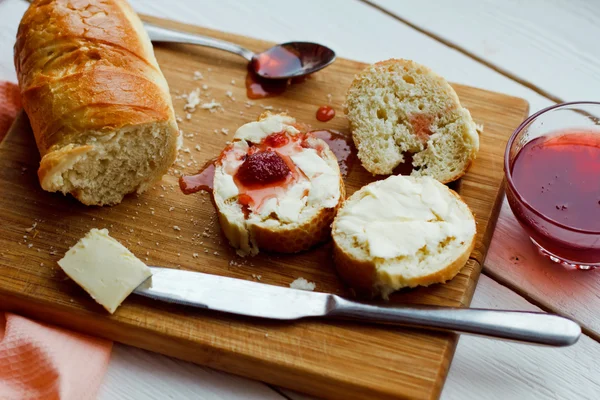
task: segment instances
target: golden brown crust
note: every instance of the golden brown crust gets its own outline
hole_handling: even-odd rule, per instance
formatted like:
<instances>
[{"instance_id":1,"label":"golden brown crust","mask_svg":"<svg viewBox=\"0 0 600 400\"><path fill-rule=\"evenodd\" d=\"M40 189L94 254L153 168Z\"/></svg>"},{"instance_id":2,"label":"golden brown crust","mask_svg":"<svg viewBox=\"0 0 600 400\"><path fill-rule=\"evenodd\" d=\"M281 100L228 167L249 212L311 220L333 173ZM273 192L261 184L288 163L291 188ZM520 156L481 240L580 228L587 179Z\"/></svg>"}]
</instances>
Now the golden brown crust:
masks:
<instances>
[{"instance_id":1,"label":"golden brown crust","mask_svg":"<svg viewBox=\"0 0 600 400\"><path fill-rule=\"evenodd\" d=\"M81 151L77 146L86 145L87 136L91 133L97 137L110 134L124 127L164 123L170 144L174 144L178 133L167 84L156 62L151 44L138 18L125 0L35 0L25 13L20 23L14 50L14 59L24 108L30 120L38 148L42 157L57 151L39 171L40 181L61 162L67 162ZM164 158L175 157L175 149L168 149ZM67 151L69 144L77 145L70 148L73 154ZM164 167L160 172L161 177L165 171Z\"/></svg>"},{"instance_id":2,"label":"golden brown crust","mask_svg":"<svg viewBox=\"0 0 600 400\"><path fill-rule=\"evenodd\" d=\"M339 276L345 284L352 288L359 297L364 297L369 298L373 297L377 294L377 290L375 286L376 270L375 263L368 261L362 261L353 257L342 249L334 239L333 254L333 258L335 267Z\"/></svg>"}]
</instances>

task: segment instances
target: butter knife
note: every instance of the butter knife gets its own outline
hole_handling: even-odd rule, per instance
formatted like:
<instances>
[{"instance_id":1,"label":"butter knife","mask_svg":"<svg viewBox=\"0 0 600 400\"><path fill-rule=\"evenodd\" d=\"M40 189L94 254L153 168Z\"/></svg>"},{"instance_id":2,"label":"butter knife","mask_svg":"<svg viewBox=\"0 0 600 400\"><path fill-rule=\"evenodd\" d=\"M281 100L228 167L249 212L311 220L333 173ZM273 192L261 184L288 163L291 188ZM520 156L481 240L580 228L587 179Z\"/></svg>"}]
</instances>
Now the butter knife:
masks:
<instances>
[{"instance_id":1,"label":"butter knife","mask_svg":"<svg viewBox=\"0 0 600 400\"><path fill-rule=\"evenodd\" d=\"M419 305L405 305L357 302L332 294L299 290L232 278L196 272L157 267L150 267L153 275L134 290L135 294L158 300L238 315L279 320L294 320L311 317L336 318L431 329L486 336L493 338L552 346L568 346L576 343L581 334L581 327L572 320L557 315L535 312L446 307Z\"/></svg>"}]
</instances>

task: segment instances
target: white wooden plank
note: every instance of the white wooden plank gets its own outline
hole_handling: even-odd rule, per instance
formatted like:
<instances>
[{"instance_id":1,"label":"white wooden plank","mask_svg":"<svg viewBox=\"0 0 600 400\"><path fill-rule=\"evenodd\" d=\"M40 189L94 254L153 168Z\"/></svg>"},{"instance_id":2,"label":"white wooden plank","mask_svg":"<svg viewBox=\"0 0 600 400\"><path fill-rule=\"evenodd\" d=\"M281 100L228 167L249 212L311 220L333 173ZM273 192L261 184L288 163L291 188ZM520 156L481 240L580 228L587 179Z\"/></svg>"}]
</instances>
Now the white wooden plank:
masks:
<instances>
[{"instance_id":1,"label":"white wooden plank","mask_svg":"<svg viewBox=\"0 0 600 400\"><path fill-rule=\"evenodd\" d=\"M505 200L501 213L483 269L490 275L512 287L522 291L537 304L574 319L581 323L596 339L600 340L600 295L600 271L583 271L567 269L541 256L526 234L517 222Z\"/></svg>"},{"instance_id":2,"label":"white wooden plank","mask_svg":"<svg viewBox=\"0 0 600 400\"><path fill-rule=\"evenodd\" d=\"M600 44L598 40L600 33L600 2L593 0L553 1L543 0L455 0L451 2L443 0L415 1L411 0L373 0L378 4L406 20L462 47L476 55L566 101L597 99L596 87L600 84Z\"/></svg>"},{"instance_id":3,"label":"white wooden plank","mask_svg":"<svg viewBox=\"0 0 600 400\"><path fill-rule=\"evenodd\" d=\"M481 399L491 400L522 399L550 400L561 399L583 399L596 400L600 391L600 375L597 371L597 361L600 356L600 345L591 338L584 336L573 346L565 348L552 348L499 341L472 336L462 335L440 399L445 400L458 400ZM540 309L488 277L481 276L471 307L534 311L540 311ZM295 400L308 400L313 398L295 392L284 390L285 394Z\"/></svg>"},{"instance_id":4,"label":"white wooden plank","mask_svg":"<svg viewBox=\"0 0 600 400\"><path fill-rule=\"evenodd\" d=\"M105 380L98 396L98 400L130 400L145 399L152 400L175 399L200 399L207 400L234 399L283 400L282 396L263 383L221 372L132 347L119 344L115 344Z\"/></svg>"},{"instance_id":5,"label":"white wooden plank","mask_svg":"<svg viewBox=\"0 0 600 400\"><path fill-rule=\"evenodd\" d=\"M16 82L16 74L14 69L13 56L13 46L15 42L16 34L19 22L24 12L27 8L27 4L25 1L9 0L0 0L0 80L7 80Z\"/></svg>"},{"instance_id":6,"label":"white wooden plank","mask_svg":"<svg viewBox=\"0 0 600 400\"><path fill-rule=\"evenodd\" d=\"M553 348L498 341L464 335L460 339L442 396L444 400L462 400L467 398L492 400L511 399L597 399L600 392L600 374L597 370L597 361L600 357L600 344L585 335L575 345L565 348ZM534 311L541 311L537 307L486 276L481 276L471 307Z\"/></svg>"}]
</instances>

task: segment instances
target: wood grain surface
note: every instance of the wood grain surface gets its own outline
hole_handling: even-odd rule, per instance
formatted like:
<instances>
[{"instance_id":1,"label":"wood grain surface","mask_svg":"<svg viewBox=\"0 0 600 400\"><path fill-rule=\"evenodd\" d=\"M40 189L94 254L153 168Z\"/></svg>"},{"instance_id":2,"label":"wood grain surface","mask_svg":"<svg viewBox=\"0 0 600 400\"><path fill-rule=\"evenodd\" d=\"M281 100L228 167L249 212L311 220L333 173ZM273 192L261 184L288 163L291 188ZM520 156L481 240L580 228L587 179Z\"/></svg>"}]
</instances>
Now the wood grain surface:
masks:
<instances>
[{"instance_id":1,"label":"wood grain surface","mask_svg":"<svg viewBox=\"0 0 600 400\"><path fill-rule=\"evenodd\" d=\"M207 195L183 196L175 183L180 172L192 172L220 151L237 126L256 118L264 109L285 110L302 122L347 133L347 124L341 113L345 90L355 74L365 65L342 59L301 85L294 86L282 97L247 103L243 86L245 61L211 50L177 45L156 47L156 55L175 96L175 108L181 117L185 143L177 164L159 185L140 197L131 196L114 208L85 208L70 197L42 192L35 176L39 158L25 118L21 117L0 148L0 217L4 221L0 247L0 299L5 307L37 318L121 342L324 397L349 399L375 395L379 398L434 398L439 395L456 343L456 335L384 328L370 325L310 320L294 323L261 321L158 303L133 296L112 316L108 316L55 265L64 252L92 227L105 228L148 264L188 269L246 279L260 274L264 283L286 286L300 276L317 283L317 290L347 294L332 269L328 244L296 256L262 254L250 261L237 258L221 237L213 209ZM463 306L469 305L490 240L501 197L503 147L509 135L529 111L525 100L456 84L457 93L476 121L484 125L479 156L468 175L454 186L476 214L478 226L477 245L472 257L457 277L447 284L398 293L391 301ZM177 96L206 84L202 93L207 102L214 99L223 105L215 113L200 108L187 119L183 107L185 100ZM267 48L269 43L165 21L163 25L230 39L255 50ZM346 180L349 194L373 179L356 164ZM318 106L331 101L339 116L327 124L318 123L313 116ZM194 71L202 72L204 79L193 80Z\"/></svg>"}]
</instances>

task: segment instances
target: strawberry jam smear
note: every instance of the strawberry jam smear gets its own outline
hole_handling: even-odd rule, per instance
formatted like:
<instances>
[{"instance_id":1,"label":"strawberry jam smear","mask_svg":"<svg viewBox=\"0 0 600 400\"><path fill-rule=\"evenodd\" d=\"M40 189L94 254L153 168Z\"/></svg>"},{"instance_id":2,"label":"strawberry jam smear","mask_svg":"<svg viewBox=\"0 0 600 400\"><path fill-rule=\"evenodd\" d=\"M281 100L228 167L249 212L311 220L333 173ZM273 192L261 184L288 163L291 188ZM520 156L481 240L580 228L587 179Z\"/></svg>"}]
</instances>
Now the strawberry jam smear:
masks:
<instances>
[{"instance_id":1,"label":"strawberry jam smear","mask_svg":"<svg viewBox=\"0 0 600 400\"><path fill-rule=\"evenodd\" d=\"M285 132L278 132L265 137L260 144L251 144L242 164L232 174L239 191L238 201L244 208L248 208L253 211L259 211L264 202L272 198L283 198L290 186L303 179L307 179L293 162L291 156L304 151L306 134L290 135Z\"/></svg>"}]
</instances>

